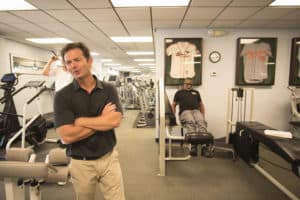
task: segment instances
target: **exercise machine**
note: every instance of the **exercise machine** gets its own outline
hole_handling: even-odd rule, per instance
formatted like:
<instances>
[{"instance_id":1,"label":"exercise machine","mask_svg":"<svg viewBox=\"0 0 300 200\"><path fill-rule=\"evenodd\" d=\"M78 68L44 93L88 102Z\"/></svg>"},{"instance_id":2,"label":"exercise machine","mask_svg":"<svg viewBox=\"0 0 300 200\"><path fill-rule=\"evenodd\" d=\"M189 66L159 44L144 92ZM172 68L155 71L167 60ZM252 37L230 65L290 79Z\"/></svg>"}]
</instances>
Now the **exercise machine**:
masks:
<instances>
[{"instance_id":1,"label":"exercise machine","mask_svg":"<svg viewBox=\"0 0 300 200\"><path fill-rule=\"evenodd\" d=\"M8 141L6 145L6 149L10 148L13 142L15 142L21 135L21 147L25 149L25 141L26 141L32 146L37 146L40 144L44 143L46 140L47 128L47 124L41 113L41 109L39 104L37 100L37 106L39 113L29 119L27 115L28 113L27 109L28 105L29 105L37 99L38 99L41 94L47 90L47 88L45 87L41 87L44 85L45 81L29 81L22 87L17 90L16 90L9 95L9 96L13 96L17 94L27 88L34 88L38 90L38 92L26 102L24 103L23 108L23 115L19 115L22 119L22 126ZM4 101L6 101L8 96L4 96Z\"/></svg>"},{"instance_id":2,"label":"exercise machine","mask_svg":"<svg viewBox=\"0 0 300 200\"><path fill-rule=\"evenodd\" d=\"M32 200L42 200L41 188L41 184L45 182L50 183L56 183L61 181L65 182L69 180L68 171L69 158L66 156L65 149L52 149L48 154L45 162L35 162L36 155L34 154L32 149L12 148L6 151L6 160L0 162L0 178L3 179L5 191L6 199L9 200L23 200L27 199ZM27 194L26 190L27 186L29 189L29 194Z\"/></svg>"},{"instance_id":3,"label":"exercise machine","mask_svg":"<svg viewBox=\"0 0 300 200\"><path fill-rule=\"evenodd\" d=\"M271 151L282 158L289 163L294 174L299 177L300 175L300 138L287 138L277 137L271 136L266 134L266 130L274 130L273 128L258 122L252 121L251 122L247 121L248 122L238 122L237 124L235 138L235 148L238 155L240 157L247 163L252 166L280 190L284 193L291 199L295 200L299 200L300 197L298 197L277 180L269 173L259 165L260 156L259 153L259 147L261 143Z\"/></svg>"},{"instance_id":4,"label":"exercise machine","mask_svg":"<svg viewBox=\"0 0 300 200\"><path fill-rule=\"evenodd\" d=\"M231 96L232 100L236 99L237 105L234 107L233 101L229 101L229 112L227 124L228 140L233 144L236 154L252 167L253 167L291 199L298 200L299 198L289 190L269 173L259 165L260 156L259 146L262 144L269 150L282 158L286 161L291 164L291 168L294 174L299 177L300 171L300 152L299 148L300 144L300 139L295 137L291 138L276 137L266 134L268 130L276 131L273 128L252 120L254 99L253 94L253 89L249 88L233 88L230 93L236 96ZM234 110L237 110L236 115L234 115Z\"/></svg>"},{"instance_id":5,"label":"exercise machine","mask_svg":"<svg viewBox=\"0 0 300 200\"><path fill-rule=\"evenodd\" d=\"M0 89L4 90L3 96L0 100L0 101L2 105L4 102L4 107L2 112L0 112L0 148L3 148L6 144L10 137L21 128L18 118L23 116L17 114L16 109L14 102L12 93L15 91L15 85L17 85L18 81L17 77L12 73L8 74L6 74L2 77L1 82L4 83L0 85Z\"/></svg>"},{"instance_id":6,"label":"exercise machine","mask_svg":"<svg viewBox=\"0 0 300 200\"><path fill-rule=\"evenodd\" d=\"M182 147L183 147L183 143L189 144L189 150L191 147L191 145L199 145L202 147L201 150L201 155L203 155L207 157L211 157L213 156L214 144L214 138L212 134L208 132L185 132L184 124L178 126L176 122L176 117L172 111L171 105L168 97L165 91L165 113L166 117L167 125L165 128L166 132L166 138L168 141L168 155L165 159L168 161L174 160L177 161L181 160L181 161L190 159L191 157L190 155L176 156L176 157L172 155L172 142L180 142L181 146Z\"/></svg>"}]
</instances>

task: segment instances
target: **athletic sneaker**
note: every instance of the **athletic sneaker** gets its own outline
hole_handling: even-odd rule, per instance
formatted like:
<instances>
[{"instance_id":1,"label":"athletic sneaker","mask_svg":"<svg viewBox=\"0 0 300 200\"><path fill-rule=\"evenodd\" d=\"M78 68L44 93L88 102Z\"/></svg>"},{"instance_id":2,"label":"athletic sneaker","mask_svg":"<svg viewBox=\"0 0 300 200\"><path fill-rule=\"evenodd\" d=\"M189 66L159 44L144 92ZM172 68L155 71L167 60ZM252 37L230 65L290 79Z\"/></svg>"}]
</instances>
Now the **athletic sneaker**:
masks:
<instances>
[{"instance_id":1,"label":"athletic sneaker","mask_svg":"<svg viewBox=\"0 0 300 200\"><path fill-rule=\"evenodd\" d=\"M197 146L196 145L192 145L191 147L190 154L192 156L197 156L198 154L197 150Z\"/></svg>"}]
</instances>

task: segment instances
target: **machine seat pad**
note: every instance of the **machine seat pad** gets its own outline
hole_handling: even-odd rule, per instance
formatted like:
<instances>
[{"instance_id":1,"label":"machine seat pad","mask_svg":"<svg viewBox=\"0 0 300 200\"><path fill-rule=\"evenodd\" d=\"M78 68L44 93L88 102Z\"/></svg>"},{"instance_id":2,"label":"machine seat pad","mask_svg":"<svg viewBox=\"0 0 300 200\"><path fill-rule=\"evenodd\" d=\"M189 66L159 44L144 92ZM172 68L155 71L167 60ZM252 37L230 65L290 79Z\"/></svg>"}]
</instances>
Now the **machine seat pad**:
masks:
<instances>
[{"instance_id":1,"label":"machine seat pad","mask_svg":"<svg viewBox=\"0 0 300 200\"><path fill-rule=\"evenodd\" d=\"M29 159L31 155L32 154L34 153L32 149L16 148L11 148L6 151L6 160L9 161L20 161L27 162Z\"/></svg>"},{"instance_id":2,"label":"machine seat pad","mask_svg":"<svg viewBox=\"0 0 300 200\"><path fill-rule=\"evenodd\" d=\"M213 144L214 139L212 134L208 132L189 132L185 133L185 142L193 144Z\"/></svg>"},{"instance_id":3,"label":"machine seat pad","mask_svg":"<svg viewBox=\"0 0 300 200\"><path fill-rule=\"evenodd\" d=\"M43 178L47 177L49 168L47 164L45 163L33 163L14 161L1 161L0 164L0 178L12 178L10 177L17 178Z\"/></svg>"},{"instance_id":4,"label":"machine seat pad","mask_svg":"<svg viewBox=\"0 0 300 200\"><path fill-rule=\"evenodd\" d=\"M66 156L66 149L60 148L56 148L49 151L49 164L54 165L52 166L64 165L68 165L70 161L70 158Z\"/></svg>"}]
</instances>

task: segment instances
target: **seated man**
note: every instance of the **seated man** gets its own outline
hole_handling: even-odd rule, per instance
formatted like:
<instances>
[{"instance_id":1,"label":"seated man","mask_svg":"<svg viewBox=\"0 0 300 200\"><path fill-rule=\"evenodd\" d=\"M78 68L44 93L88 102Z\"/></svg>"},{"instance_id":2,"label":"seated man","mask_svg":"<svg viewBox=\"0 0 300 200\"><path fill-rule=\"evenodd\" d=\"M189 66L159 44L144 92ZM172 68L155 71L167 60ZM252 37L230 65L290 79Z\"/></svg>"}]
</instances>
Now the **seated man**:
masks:
<instances>
[{"instance_id":1,"label":"seated man","mask_svg":"<svg viewBox=\"0 0 300 200\"><path fill-rule=\"evenodd\" d=\"M183 89L179 90L175 93L174 99L172 105L172 110L175 116L176 114L176 107L178 103L179 105L179 113L180 121L184 123L187 130L187 132L207 132L207 125L205 121L205 110L204 105L201 99L200 93L192 88L192 79L185 79L184 82ZM197 155L197 145L192 145L190 155L195 156Z\"/></svg>"}]
</instances>

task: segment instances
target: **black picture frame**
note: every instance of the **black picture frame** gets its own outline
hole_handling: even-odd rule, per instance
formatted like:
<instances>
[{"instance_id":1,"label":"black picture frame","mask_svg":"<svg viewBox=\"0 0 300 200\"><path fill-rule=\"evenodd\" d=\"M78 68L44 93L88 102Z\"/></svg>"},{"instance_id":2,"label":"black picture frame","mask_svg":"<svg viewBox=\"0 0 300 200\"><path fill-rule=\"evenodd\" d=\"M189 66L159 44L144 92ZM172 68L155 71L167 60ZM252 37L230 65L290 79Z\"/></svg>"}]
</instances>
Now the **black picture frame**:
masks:
<instances>
[{"instance_id":1,"label":"black picture frame","mask_svg":"<svg viewBox=\"0 0 300 200\"><path fill-rule=\"evenodd\" d=\"M292 86L300 86L300 38L294 38L292 39L291 52L290 68L289 81L289 85Z\"/></svg>"},{"instance_id":2,"label":"black picture frame","mask_svg":"<svg viewBox=\"0 0 300 200\"><path fill-rule=\"evenodd\" d=\"M245 37L237 39L236 74L236 85L248 85L267 86L274 85L275 79L276 60L277 48L277 38L271 38L267 37L263 38L257 37Z\"/></svg>"},{"instance_id":3,"label":"black picture frame","mask_svg":"<svg viewBox=\"0 0 300 200\"><path fill-rule=\"evenodd\" d=\"M202 38L165 38L164 42L165 58L165 85L182 85L185 78L193 78L193 85L202 85Z\"/></svg>"}]
</instances>

